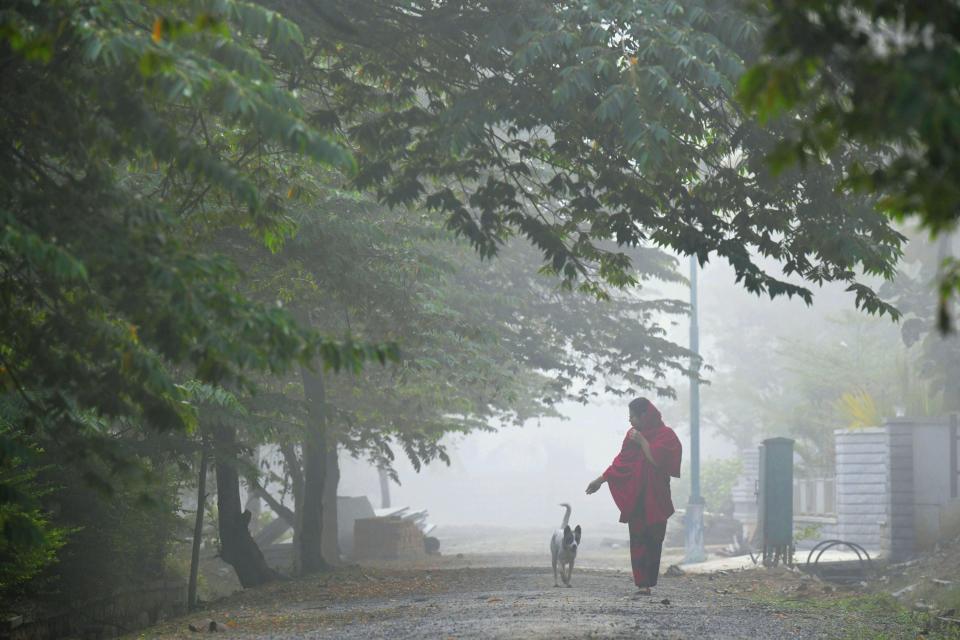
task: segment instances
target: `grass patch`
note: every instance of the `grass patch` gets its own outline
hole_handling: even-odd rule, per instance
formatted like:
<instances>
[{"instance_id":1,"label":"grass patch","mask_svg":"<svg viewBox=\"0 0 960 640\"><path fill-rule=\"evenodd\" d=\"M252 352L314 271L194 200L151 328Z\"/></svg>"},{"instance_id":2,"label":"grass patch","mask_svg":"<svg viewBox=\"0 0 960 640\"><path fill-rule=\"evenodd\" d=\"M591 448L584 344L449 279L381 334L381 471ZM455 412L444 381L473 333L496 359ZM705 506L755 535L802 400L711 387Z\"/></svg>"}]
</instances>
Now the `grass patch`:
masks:
<instances>
[{"instance_id":1,"label":"grass patch","mask_svg":"<svg viewBox=\"0 0 960 640\"><path fill-rule=\"evenodd\" d=\"M946 625L937 620L935 616L925 613L913 611L887 594L870 594L800 597L793 597L766 594L754 596L756 601L777 611L802 613L823 616L827 615L836 622L836 638L844 640L960 640L960 627Z\"/></svg>"}]
</instances>

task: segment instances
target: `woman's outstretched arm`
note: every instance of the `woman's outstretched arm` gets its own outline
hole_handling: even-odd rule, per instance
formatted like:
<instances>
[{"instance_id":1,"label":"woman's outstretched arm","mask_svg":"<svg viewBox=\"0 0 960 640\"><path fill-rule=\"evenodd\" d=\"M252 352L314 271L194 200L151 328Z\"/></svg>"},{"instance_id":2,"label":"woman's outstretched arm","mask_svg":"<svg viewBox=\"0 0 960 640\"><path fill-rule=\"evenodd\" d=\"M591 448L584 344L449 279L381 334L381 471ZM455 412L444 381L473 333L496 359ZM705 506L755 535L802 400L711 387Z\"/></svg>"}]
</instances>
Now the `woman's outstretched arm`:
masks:
<instances>
[{"instance_id":1,"label":"woman's outstretched arm","mask_svg":"<svg viewBox=\"0 0 960 640\"><path fill-rule=\"evenodd\" d=\"M602 475L589 483L586 490L586 494L589 495L594 493L599 490L602 485L606 482L606 478Z\"/></svg>"}]
</instances>

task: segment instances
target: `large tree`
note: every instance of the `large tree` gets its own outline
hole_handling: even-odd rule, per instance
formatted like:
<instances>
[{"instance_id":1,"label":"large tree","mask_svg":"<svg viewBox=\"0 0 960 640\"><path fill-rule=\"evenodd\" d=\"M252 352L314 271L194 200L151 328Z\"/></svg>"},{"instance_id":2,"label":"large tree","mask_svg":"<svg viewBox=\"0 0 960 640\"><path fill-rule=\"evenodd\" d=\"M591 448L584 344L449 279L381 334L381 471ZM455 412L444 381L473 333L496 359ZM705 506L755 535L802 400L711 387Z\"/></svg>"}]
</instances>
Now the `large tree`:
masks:
<instances>
[{"instance_id":1,"label":"large tree","mask_svg":"<svg viewBox=\"0 0 960 640\"><path fill-rule=\"evenodd\" d=\"M296 510L274 509L296 526L295 541L303 570L316 564L309 556L320 548L316 533L304 527L304 518L330 520L331 512L316 513L322 494L335 495L336 487L320 484L327 478L336 483L336 448L389 469L398 448L417 466L445 456L441 438L453 432L462 433L551 413L556 402L568 397L584 401L601 389L624 393L649 389L669 394L668 373L685 370L689 352L666 339L658 323L685 310L684 304L641 294L639 287L599 304L591 295L563 290L554 276L537 274L538 252L518 241L491 262L480 263L466 242L449 240L432 217L390 210L359 194L338 188L328 175L302 196L301 214L295 217L300 231L280 252L270 253L252 243L232 245L242 262L253 266L251 283L257 295L300 310L299 314L322 332L333 336L343 332L368 340L402 340L403 359L396 367L365 369L347 377L316 372L264 384L270 391L252 399L266 422L294 425L279 434ZM674 260L654 249L633 252L647 279L678 280ZM322 463L328 468L307 473Z\"/></svg>"},{"instance_id":2,"label":"large tree","mask_svg":"<svg viewBox=\"0 0 960 640\"><path fill-rule=\"evenodd\" d=\"M89 464L85 475L106 490L111 473L132 463L116 435L134 430L189 430L196 425L195 409L180 382L187 378L242 385L247 370L282 371L298 361L312 367L320 356L339 363L387 352L329 340L297 325L286 311L252 302L236 292L238 272L228 260L190 241L199 228L232 228L273 246L291 231L276 190L296 188L253 169L259 156L280 152L351 170L351 154L309 123L295 96L276 81L276 70L294 68L305 60L301 35L294 23L253 3L159 2L60 0L52 2L8 1L0 12L0 304L0 385L20 408L16 428L0 432L0 449L25 451L54 444L67 454L65 464ZM37 530L15 532L16 521L2 515L4 536L29 539ZM5 504L22 493L3 490L0 513L6 514ZM4 454L1 464L28 464L23 457Z\"/></svg>"},{"instance_id":3,"label":"large tree","mask_svg":"<svg viewBox=\"0 0 960 640\"><path fill-rule=\"evenodd\" d=\"M859 280L858 271L889 276L901 239L867 201L836 196L829 168L774 177L763 161L780 137L743 119L731 98L744 66L758 56L758 27L746 12L713 2L493 0L269 2L279 13L248 2L59 0L42 3L17 0L0 10L0 110L0 270L0 381L24 408L10 439L57 440L73 453L96 452L112 466L124 465L117 434L195 427L196 407L181 383L189 378L248 391L253 373L300 374L308 426L310 486L321 486L332 404L318 360L355 371L365 357L387 358L393 351L323 337L340 309L332 291L350 303L350 321L371 340L409 337L412 355L402 371L410 383L383 405L435 395L445 373L475 393L461 359L430 371L431 354L455 354L456 322L434 335L429 320L452 321L468 301L443 294L444 306L423 312L433 293L391 317L372 285L383 282L402 294L403 280L365 272L362 252L333 252L340 265L314 273L343 278L278 307L274 296L254 300L234 261L254 242L287 261L300 248L289 239L307 226L319 164L353 179L347 191L370 190L404 222L426 213L430 234L442 225L466 237L485 258L501 252L517 235L537 246L545 273L624 309L623 316L605 317L585 297L566 299L531 275L532 261L504 262L503 286L519 283L533 297L505 323L497 299L481 309L516 352L479 350L515 358L518 372L548 371L563 387L612 377L625 387L666 389L661 372L685 354L661 338L655 315L676 306L638 302L627 287L669 270L656 248L727 260L750 291L813 297L809 285L763 270L758 256L772 258L788 274L809 282L845 281L867 311L893 311ZM231 457L246 434L228 424L218 432L231 514L240 509ZM490 417L491 396L462 395L466 416ZM375 443L383 424L357 420ZM382 330L403 316L408 337ZM589 368L569 358L596 353ZM409 258L394 274L403 277L417 260ZM319 532L319 502L308 525ZM627 320L638 321L631 333L617 333ZM350 280L370 288L351 294Z\"/></svg>"}]
</instances>

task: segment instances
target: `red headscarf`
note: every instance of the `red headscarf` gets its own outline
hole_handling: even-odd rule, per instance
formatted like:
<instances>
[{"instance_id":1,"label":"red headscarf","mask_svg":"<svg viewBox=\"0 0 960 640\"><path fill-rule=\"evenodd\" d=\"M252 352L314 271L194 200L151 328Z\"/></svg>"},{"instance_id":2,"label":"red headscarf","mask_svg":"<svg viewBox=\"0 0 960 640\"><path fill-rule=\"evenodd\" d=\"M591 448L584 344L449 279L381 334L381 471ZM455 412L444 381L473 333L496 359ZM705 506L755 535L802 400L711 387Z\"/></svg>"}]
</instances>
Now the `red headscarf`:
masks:
<instances>
[{"instance_id":1,"label":"red headscarf","mask_svg":"<svg viewBox=\"0 0 960 640\"><path fill-rule=\"evenodd\" d=\"M665 522L674 512L670 491L670 476L680 477L682 446L674 431L664 424L660 412L647 400L645 412L639 418L639 430L649 442L653 465L647 460L640 445L631 440L628 433L623 442L621 450L603 476L607 481L613 498L621 513L620 522L627 522L632 518L642 518L646 524Z\"/></svg>"}]
</instances>

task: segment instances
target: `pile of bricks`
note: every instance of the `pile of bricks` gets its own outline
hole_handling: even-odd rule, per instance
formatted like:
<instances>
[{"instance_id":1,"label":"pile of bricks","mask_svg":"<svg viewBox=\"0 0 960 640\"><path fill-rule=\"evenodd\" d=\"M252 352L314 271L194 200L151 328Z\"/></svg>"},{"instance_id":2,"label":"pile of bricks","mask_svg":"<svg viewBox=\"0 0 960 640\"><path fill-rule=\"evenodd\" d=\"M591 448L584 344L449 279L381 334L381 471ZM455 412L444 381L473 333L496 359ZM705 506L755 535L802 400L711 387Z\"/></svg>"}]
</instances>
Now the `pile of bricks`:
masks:
<instances>
[{"instance_id":1,"label":"pile of bricks","mask_svg":"<svg viewBox=\"0 0 960 640\"><path fill-rule=\"evenodd\" d=\"M421 558L426 555L424 539L424 535L414 522L397 518L365 518L354 521L354 558L359 559L384 559L388 560Z\"/></svg>"}]
</instances>

